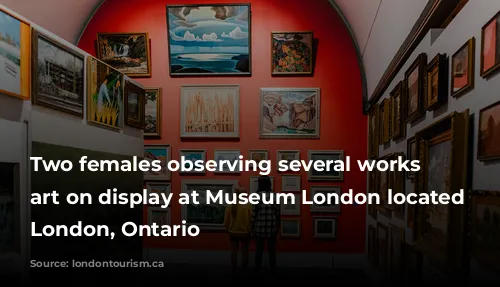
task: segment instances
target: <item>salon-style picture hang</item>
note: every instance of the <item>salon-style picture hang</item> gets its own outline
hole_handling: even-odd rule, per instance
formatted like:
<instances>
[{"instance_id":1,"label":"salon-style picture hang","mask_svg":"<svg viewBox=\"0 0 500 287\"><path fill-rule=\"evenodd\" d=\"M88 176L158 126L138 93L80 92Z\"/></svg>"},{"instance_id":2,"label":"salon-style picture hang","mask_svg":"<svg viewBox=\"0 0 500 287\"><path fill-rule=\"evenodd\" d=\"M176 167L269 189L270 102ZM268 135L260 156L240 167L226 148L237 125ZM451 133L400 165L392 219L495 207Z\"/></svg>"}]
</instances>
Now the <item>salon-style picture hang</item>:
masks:
<instances>
[{"instance_id":1,"label":"salon-style picture hang","mask_svg":"<svg viewBox=\"0 0 500 287\"><path fill-rule=\"evenodd\" d=\"M474 72L475 38L470 38L452 57L452 69L451 88L451 92L453 97L457 97L461 96L474 88Z\"/></svg>"},{"instance_id":2,"label":"salon-style picture hang","mask_svg":"<svg viewBox=\"0 0 500 287\"><path fill-rule=\"evenodd\" d=\"M496 72L500 66L500 26L499 28L500 20L500 12L499 12L482 27L481 49L480 73L483 78L487 78L492 76Z\"/></svg>"},{"instance_id":3,"label":"salon-style picture hang","mask_svg":"<svg viewBox=\"0 0 500 287\"><path fill-rule=\"evenodd\" d=\"M407 122L412 122L421 116L424 110L424 101L425 71L427 63L427 55L424 53L421 54L420 53L406 72L404 82L407 95Z\"/></svg>"}]
</instances>

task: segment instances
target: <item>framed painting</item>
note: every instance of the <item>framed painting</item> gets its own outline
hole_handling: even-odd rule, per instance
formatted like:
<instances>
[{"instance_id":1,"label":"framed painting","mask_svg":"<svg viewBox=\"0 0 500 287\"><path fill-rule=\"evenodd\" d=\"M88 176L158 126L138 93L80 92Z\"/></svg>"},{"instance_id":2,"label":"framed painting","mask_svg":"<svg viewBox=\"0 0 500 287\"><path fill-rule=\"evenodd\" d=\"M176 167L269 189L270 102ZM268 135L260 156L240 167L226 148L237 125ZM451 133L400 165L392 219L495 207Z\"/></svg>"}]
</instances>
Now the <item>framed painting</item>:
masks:
<instances>
[{"instance_id":1,"label":"framed painting","mask_svg":"<svg viewBox=\"0 0 500 287\"><path fill-rule=\"evenodd\" d=\"M110 66L90 56L88 57L87 98L87 121L89 122L116 129L121 129L123 126L123 74Z\"/></svg>"},{"instance_id":2,"label":"framed painting","mask_svg":"<svg viewBox=\"0 0 500 287\"><path fill-rule=\"evenodd\" d=\"M324 198L328 198L328 194L332 194L333 193L337 194L340 199L341 193L341 187L337 186L312 186L310 187L311 191L311 200L317 196L322 194ZM324 212L339 213L340 211L340 202L339 204L331 203L333 204L326 203L322 203L324 204L312 204L311 207L311 212Z\"/></svg>"},{"instance_id":3,"label":"framed painting","mask_svg":"<svg viewBox=\"0 0 500 287\"><path fill-rule=\"evenodd\" d=\"M379 116L378 114L379 122L379 144L386 144L390 142L391 136L391 108L392 110L391 98L385 98L379 105Z\"/></svg>"},{"instance_id":4,"label":"framed painting","mask_svg":"<svg viewBox=\"0 0 500 287\"><path fill-rule=\"evenodd\" d=\"M281 175L281 191L284 192L299 192L302 190L301 187L301 176L299 175Z\"/></svg>"},{"instance_id":5,"label":"framed painting","mask_svg":"<svg viewBox=\"0 0 500 287\"><path fill-rule=\"evenodd\" d=\"M166 5L167 18L170 76L203 76L251 75L251 13L250 4L207 4L185 5Z\"/></svg>"},{"instance_id":6,"label":"framed painting","mask_svg":"<svg viewBox=\"0 0 500 287\"><path fill-rule=\"evenodd\" d=\"M391 106L392 104L391 111L391 138L396 141L405 137L406 135L406 125L405 114L406 102L402 88L403 86L402 81L400 81L391 92Z\"/></svg>"},{"instance_id":7,"label":"framed painting","mask_svg":"<svg viewBox=\"0 0 500 287\"><path fill-rule=\"evenodd\" d=\"M427 82L426 101L425 106L427 110L435 110L443 104L448 100L448 60L446 54L438 54L430 62L427 67Z\"/></svg>"},{"instance_id":8,"label":"framed painting","mask_svg":"<svg viewBox=\"0 0 500 287\"><path fill-rule=\"evenodd\" d=\"M311 75L313 72L313 32L271 32L271 71L272 75Z\"/></svg>"},{"instance_id":9,"label":"framed painting","mask_svg":"<svg viewBox=\"0 0 500 287\"><path fill-rule=\"evenodd\" d=\"M180 162L184 162L185 163L182 171L181 172L185 174L204 174L205 172L205 168L201 169L197 167L195 163L198 162L203 162L203 166L206 161L206 151L202 149L181 149L183 150L179 150L179 158Z\"/></svg>"},{"instance_id":10,"label":"framed painting","mask_svg":"<svg viewBox=\"0 0 500 287\"><path fill-rule=\"evenodd\" d=\"M480 266L497 274L500 274L500 263L498 259L500 255L500 250L498 247L498 243L500 240L500 235L498 231L498 220L500 217L500 191L482 191L476 190L472 192L472 206L471 221L472 225L471 240L471 256L477 261Z\"/></svg>"},{"instance_id":11,"label":"framed painting","mask_svg":"<svg viewBox=\"0 0 500 287\"><path fill-rule=\"evenodd\" d=\"M369 225L368 228L368 242L367 246L368 254L368 260L370 264L374 267L376 266L378 262L377 245L376 229L373 225Z\"/></svg>"},{"instance_id":12,"label":"framed painting","mask_svg":"<svg viewBox=\"0 0 500 287\"><path fill-rule=\"evenodd\" d=\"M145 159L151 162L156 160L160 161L162 169L159 171L155 171L149 170L151 171L144 172L144 180L148 181L151 180L171 180L171 172L168 170L167 165L171 158L171 150L169 145L145 145L144 148L144 159Z\"/></svg>"},{"instance_id":13,"label":"framed painting","mask_svg":"<svg viewBox=\"0 0 500 287\"><path fill-rule=\"evenodd\" d=\"M394 197L398 194L405 194L405 174L404 170L400 171L396 169L397 170L389 171L389 187L392 191ZM394 203L387 207L392 209L394 217L404 221L405 213L405 204L396 204ZM387 160L397 160L401 162L405 162L405 155L402 151L401 153L395 153Z\"/></svg>"},{"instance_id":14,"label":"framed painting","mask_svg":"<svg viewBox=\"0 0 500 287\"><path fill-rule=\"evenodd\" d=\"M249 179L249 191L250 193L254 193L258 191L258 178L261 176L250 176ZM273 192L274 190L274 178L273 176L269 176L269 177L271 181L271 188Z\"/></svg>"},{"instance_id":15,"label":"framed painting","mask_svg":"<svg viewBox=\"0 0 500 287\"><path fill-rule=\"evenodd\" d=\"M145 113L144 136L146 138L153 139L157 139L161 138L162 130L161 120L162 120L162 88L146 88L145 93Z\"/></svg>"},{"instance_id":16,"label":"framed painting","mask_svg":"<svg viewBox=\"0 0 500 287\"><path fill-rule=\"evenodd\" d=\"M299 238L301 235L301 226L300 222L301 222L300 218L288 218L284 219L281 219L281 237L288 238Z\"/></svg>"},{"instance_id":17,"label":"framed painting","mask_svg":"<svg viewBox=\"0 0 500 287\"><path fill-rule=\"evenodd\" d=\"M294 160L300 160L300 151L298 150L278 150L277 153L277 158L276 165L278 170L279 168L279 163L280 161L284 161L288 167L290 163L290 162Z\"/></svg>"},{"instance_id":18,"label":"framed painting","mask_svg":"<svg viewBox=\"0 0 500 287\"><path fill-rule=\"evenodd\" d=\"M185 220L187 225L197 225L203 230L224 230L224 225L223 227L226 206L221 204L211 202L208 204L206 200L206 193L209 189L213 194L221 191L224 193L233 193L235 188L238 184L238 180L207 180L194 179L190 180L181 180L181 192L185 194L190 194L194 191L198 192L200 201L200 204L185 204L181 206L181 216L182 220Z\"/></svg>"},{"instance_id":19,"label":"framed painting","mask_svg":"<svg viewBox=\"0 0 500 287\"><path fill-rule=\"evenodd\" d=\"M419 160L419 146L416 141L416 138L414 137L407 139L407 155L408 159L410 162L414 160ZM407 173L407 177L412 180L415 179L415 172L413 171L408 171Z\"/></svg>"},{"instance_id":20,"label":"framed painting","mask_svg":"<svg viewBox=\"0 0 500 287\"><path fill-rule=\"evenodd\" d=\"M343 181L344 177L343 171L336 171L334 167L336 162L344 161L344 152L340 150L317 150L313 151L309 150L308 155L309 161L323 161L325 166L324 170L315 170L313 166L308 172L308 180L313 181Z\"/></svg>"},{"instance_id":21,"label":"framed painting","mask_svg":"<svg viewBox=\"0 0 500 287\"><path fill-rule=\"evenodd\" d=\"M425 75L425 71L427 63L427 55L424 53L421 54L420 53L406 72L405 71L404 88L406 92L407 106L407 122L411 123L422 115L424 111Z\"/></svg>"},{"instance_id":22,"label":"framed painting","mask_svg":"<svg viewBox=\"0 0 500 287\"><path fill-rule=\"evenodd\" d=\"M403 268L403 245L405 238L404 229L393 225L390 226L389 249L388 271L392 279L397 279L401 280L403 277L404 268Z\"/></svg>"},{"instance_id":23,"label":"framed painting","mask_svg":"<svg viewBox=\"0 0 500 287\"><path fill-rule=\"evenodd\" d=\"M480 160L487 160L496 159L500 158L500 101L493 104L482 109L479 114L479 120L478 145L477 158Z\"/></svg>"},{"instance_id":24,"label":"framed painting","mask_svg":"<svg viewBox=\"0 0 500 287\"><path fill-rule=\"evenodd\" d=\"M337 218L335 217L313 217L313 228L314 233L313 234L313 238L322 239L336 239L337 237L337 231L338 225Z\"/></svg>"},{"instance_id":25,"label":"framed painting","mask_svg":"<svg viewBox=\"0 0 500 287\"><path fill-rule=\"evenodd\" d=\"M83 118L84 112L84 56L54 41L33 29L32 32L32 72L33 77L32 98L33 104L50 108Z\"/></svg>"},{"instance_id":26,"label":"framed painting","mask_svg":"<svg viewBox=\"0 0 500 287\"><path fill-rule=\"evenodd\" d=\"M383 224L379 222L377 222L377 228L376 232L377 238L377 245L378 263L377 265L380 270L381 271L385 273L388 269L389 257L388 259L389 247L389 231L388 226Z\"/></svg>"},{"instance_id":27,"label":"framed painting","mask_svg":"<svg viewBox=\"0 0 500 287\"><path fill-rule=\"evenodd\" d=\"M488 21L482 28L481 39L481 48L480 71L480 75L484 78L488 78L496 72L500 66L500 31L499 27L500 19L500 11L495 16Z\"/></svg>"},{"instance_id":28,"label":"framed painting","mask_svg":"<svg viewBox=\"0 0 500 287\"><path fill-rule=\"evenodd\" d=\"M181 86L181 117L180 122L181 138L239 138L239 85L213 85L211 86Z\"/></svg>"},{"instance_id":29,"label":"framed painting","mask_svg":"<svg viewBox=\"0 0 500 287\"><path fill-rule=\"evenodd\" d=\"M320 134L320 88L262 88L261 93L260 138L319 138Z\"/></svg>"},{"instance_id":30,"label":"framed painting","mask_svg":"<svg viewBox=\"0 0 500 287\"><path fill-rule=\"evenodd\" d=\"M369 159L378 158L379 150L379 108L378 104L375 104L371 109L369 115Z\"/></svg>"},{"instance_id":31,"label":"framed painting","mask_svg":"<svg viewBox=\"0 0 500 287\"><path fill-rule=\"evenodd\" d=\"M368 171L368 191L369 193L378 194L378 175L379 173L377 169L372 170L374 171ZM377 205L375 204L368 204L367 207L367 211L369 216L376 220L377 218Z\"/></svg>"},{"instance_id":32,"label":"framed painting","mask_svg":"<svg viewBox=\"0 0 500 287\"><path fill-rule=\"evenodd\" d=\"M416 229L417 223L416 210L416 206L412 204L408 204L406 201L406 208L407 212L406 219L406 225L407 229L411 231L411 241L409 242L413 243L413 241L415 241L417 234L417 227ZM416 191L416 183L412 180L410 187L409 193L415 193Z\"/></svg>"},{"instance_id":33,"label":"framed painting","mask_svg":"<svg viewBox=\"0 0 500 287\"><path fill-rule=\"evenodd\" d=\"M125 103L126 103L125 110L125 117L127 125L133 127L140 129L143 129L145 124L145 90L129 81L125 81L124 93Z\"/></svg>"},{"instance_id":34,"label":"framed painting","mask_svg":"<svg viewBox=\"0 0 500 287\"><path fill-rule=\"evenodd\" d=\"M98 33L97 38L97 58L130 77L151 77L151 59L148 33Z\"/></svg>"},{"instance_id":35,"label":"framed painting","mask_svg":"<svg viewBox=\"0 0 500 287\"><path fill-rule=\"evenodd\" d=\"M171 223L171 209L169 208L152 207L148 207L148 223L150 226L154 223L159 226L170 225Z\"/></svg>"},{"instance_id":36,"label":"framed painting","mask_svg":"<svg viewBox=\"0 0 500 287\"><path fill-rule=\"evenodd\" d=\"M240 173L239 166L236 162L239 161L241 153L240 150L214 150L214 159L216 163L217 161L217 172L215 173ZM230 168L234 166L233 170L230 170L233 168Z\"/></svg>"},{"instance_id":37,"label":"framed painting","mask_svg":"<svg viewBox=\"0 0 500 287\"><path fill-rule=\"evenodd\" d=\"M250 160L254 160L257 164L261 161L264 160L268 160L268 150L250 150L249 152L249 156Z\"/></svg>"},{"instance_id":38,"label":"framed painting","mask_svg":"<svg viewBox=\"0 0 500 287\"><path fill-rule=\"evenodd\" d=\"M474 88L474 84L475 44L475 38L473 37L466 42L456 53L452 55L451 88L451 94L453 97L457 97L461 96Z\"/></svg>"},{"instance_id":39,"label":"framed painting","mask_svg":"<svg viewBox=\"0 0 500 287\"><path fill-rule=\"evenodd\" d=\"M4 9L0 8L0 41L0 59L3 64L4 68L0 69L0 93L26 100L30 100L31 88L31 67L32 63L31 56L31 28L29 24L17 18L10 14Z\"/></svg>"},{"instance_id":40,"label":"framed painting","mask_svg":"<svg viewBox=\"0 0 500 287\"><path fill-rule=\"evenodd\" d=\"M146 182L146 187L148 195L149 194L163 194L168 197L168 196L171 192L171 184L167 182ZM163 204L165 203L160 203Z\"/></svg>"},{"instance_id":41,"label":"framed painting","mask_svg":"<svg viewBox=\"0 0 500 287\"><path fill-rule=\"evenodd\" d=\"M301 203L302 203L300 194L293 194L295 198L295 202L293 204L289 202L285 204L283 201L280 203L281 215L291 215L300 216L301 210Z\"/></svg>"}]
</instances>

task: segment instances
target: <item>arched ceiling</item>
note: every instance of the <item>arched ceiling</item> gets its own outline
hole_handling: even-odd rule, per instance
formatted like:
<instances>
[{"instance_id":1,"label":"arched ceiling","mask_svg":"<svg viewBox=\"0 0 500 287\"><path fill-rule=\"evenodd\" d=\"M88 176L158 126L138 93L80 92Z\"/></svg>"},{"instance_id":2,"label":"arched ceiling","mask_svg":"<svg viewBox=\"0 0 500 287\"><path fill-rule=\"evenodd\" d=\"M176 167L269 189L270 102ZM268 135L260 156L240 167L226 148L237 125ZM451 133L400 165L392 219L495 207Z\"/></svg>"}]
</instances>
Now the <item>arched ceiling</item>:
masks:
<instances>
[{"instance_id":1,"label":"arched ceiling","mask_svg":"<svg viewBox=\"0 0 500 287\"><path fill-rule=\"evenodd\" d=\"M313 0L335 2L348 22L358 44L366 75L367 92L370 96L385 70L410 31L429 0ZM68 41L76 45L86 24L103 0L5 0L0 0L1 4ZM125 1L123 0L104 0L105 1Z\"/></svg>"}]
</instances>

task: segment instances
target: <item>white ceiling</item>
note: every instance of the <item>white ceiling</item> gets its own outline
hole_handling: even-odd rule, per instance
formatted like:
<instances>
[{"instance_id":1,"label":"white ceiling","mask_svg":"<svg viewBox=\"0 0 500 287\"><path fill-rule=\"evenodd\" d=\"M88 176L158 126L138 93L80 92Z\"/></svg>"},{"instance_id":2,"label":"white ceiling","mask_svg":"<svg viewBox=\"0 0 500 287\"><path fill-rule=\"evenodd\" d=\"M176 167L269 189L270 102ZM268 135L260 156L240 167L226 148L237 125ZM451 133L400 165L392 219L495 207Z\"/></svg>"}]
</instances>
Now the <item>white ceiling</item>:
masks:
<instances>
[{"instance_id":1,"label":"white ceiling","mask_svg":"<svg viewBox=\"0 0 500 287\"><path fill-rule=\"evenodd\" d=\"M348 21L353 31L362 55L367 81L368 96L372 93L379 80L426 5L429 0L334 0ZM91 15L103 0L0 0L0 4L4 5L10 9L59 36L71 43L77 44L81 33Z\"/></svg>"}]
</instances>

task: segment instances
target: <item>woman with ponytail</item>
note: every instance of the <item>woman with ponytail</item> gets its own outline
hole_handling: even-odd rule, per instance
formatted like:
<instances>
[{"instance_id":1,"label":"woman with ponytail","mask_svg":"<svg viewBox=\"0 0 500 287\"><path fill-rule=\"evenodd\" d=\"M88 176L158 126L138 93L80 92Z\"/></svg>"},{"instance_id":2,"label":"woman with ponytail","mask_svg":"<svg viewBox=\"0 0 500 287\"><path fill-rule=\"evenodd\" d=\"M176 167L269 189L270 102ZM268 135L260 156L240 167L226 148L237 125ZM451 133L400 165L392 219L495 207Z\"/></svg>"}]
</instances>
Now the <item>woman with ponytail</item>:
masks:
<instances>
[{"instance_id":1,"label":"woman with ponytail","mask_svg":"<svg viewBox=\"0 0 500 287\"><path fill-rule=\"evenodd\" d=\"M227 207L225 213L224 225L230 236L231 248L231 264L234 273L237 269L237 263L238 251L241 247L242 259L242 269L247 269L249 258L248 252L251 232L251 226L252 206L250 203L246 204L240 204L236 203ZM234 190L238 194L247 192L245 188L238 186Z\"/></svg>"}]
</instances>

